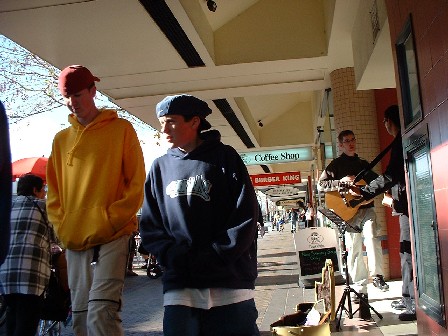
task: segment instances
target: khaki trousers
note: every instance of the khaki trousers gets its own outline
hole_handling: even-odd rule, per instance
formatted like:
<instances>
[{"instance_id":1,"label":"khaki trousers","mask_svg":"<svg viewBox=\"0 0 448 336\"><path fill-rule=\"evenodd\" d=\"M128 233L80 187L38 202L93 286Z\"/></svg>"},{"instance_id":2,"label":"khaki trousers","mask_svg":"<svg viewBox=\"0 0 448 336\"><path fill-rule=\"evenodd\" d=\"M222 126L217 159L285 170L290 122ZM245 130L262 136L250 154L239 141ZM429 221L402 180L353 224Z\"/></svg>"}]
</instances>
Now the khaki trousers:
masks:
<instances>
[{"instance_id":1,"label":"khaki trousers","mask_svg":"<svg viewBox=\"0 0 448 336\"><path fill-rule=\"evenodd\" d=\"M383 268L383 256L381 242L377 235L380 233L380 227L377 226L376 215L373 208L365 208L357 211L357 214L347 223L353 226L363 228L361 233L346 232L345 236L346 240L346 244L348 251L347 261L349 274L353 283L353 288L358 292L366 294L369 274L373 277L377 275L384 275ZM367 254L368 268L367 268L363 258L363 243Z\"/></svg>"},{"instance_id":2,"label":"khaki trousers","mask_svg":"<svg viewBox=\"0 0 448 336\"><path fill-rule=\"evenodd\" d=\"M76 336L119 336L124 334L120 316L122 294L129 249L129 234L109 243L100 246L98 260L94 265L91 264L94 254L94 248L84 251L77 251L67 250L66 255L68 267L68 280L71 293L73 320L73 330Z\"/></svg>"}]
</instances>

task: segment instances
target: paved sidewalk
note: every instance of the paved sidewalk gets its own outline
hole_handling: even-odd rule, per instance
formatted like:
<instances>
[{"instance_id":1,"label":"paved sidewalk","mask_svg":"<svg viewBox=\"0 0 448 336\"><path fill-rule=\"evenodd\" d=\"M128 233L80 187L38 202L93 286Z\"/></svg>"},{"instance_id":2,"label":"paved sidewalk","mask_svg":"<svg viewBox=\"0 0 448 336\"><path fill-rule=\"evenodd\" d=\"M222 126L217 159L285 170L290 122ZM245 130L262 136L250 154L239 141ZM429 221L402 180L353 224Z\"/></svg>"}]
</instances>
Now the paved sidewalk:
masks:
<instances>
[{"instance_id":1,"label":"paved sidewalk","mask_svg":"<svg viewBox=\"0 0 448 336\"><path fill-rule=\"evenodd\" d=\"M264 238L259 238L258 253L258 265L259 276L256 283L255 299L259 315L257 323L262 336L271 334L269 325L285 313L293 312L296 304L304 300L303 294L312 296L312 290L303 290L297 286L298 276L298 267L292 234L286 231L265 233ZM134 270L140 276L127 277L125 283L122 316L125 335L154 336L162 336L163 305L161 278L152 280L146 276L146 270L141 270L136 262ZM73 335L70 326L63 328L62 336Z\"/></svg>"},{"instance_id":2,"label":"paved sidewalk","mask_svg":"<svg viewBox=\"0 0 448 336\"><path fill-rule=\"evenodd\" d=\"M257 322L260 331L262 335L270 335L270 324L279 319L282 315L293 313L296 305L301 302L309 301L310 300L314 301L312 290L304 290L298 286L298 275L299 273L296 252L295 251L293 235L285 228L283 232L270 231L258 240L258 278L256 282L255 298L259 316ZM310 299L306 300L309 295Z\"/></svg>"},{"instance_id":3,"label":"paved sidewalk","mask_svg":"<svg viewBox=\"0 0 448 336\"><path fill-rule=\"evenodd\" d=\"M292 313L297 303L314 301L314 289L303 289L298 286L298 266L293 236L286 226L283 232L270 231L262 238L258 238L258 266L259 276L256 282L255 298L259 316L257 322L262 336L270 336L270 324L283 315ZM127 277L125 282L123 307L122 316L125 335L154 336L162 336L163 307L161 278L152 280L146 276L146 270L142 270L136 261L134 271L140 275ZM401 290L401 282L389 282L391 291L383 293L369 284L369 302L385 317L381 321L372 311L373 321L364 321L355 317L351 319L343 318L341 325L343 331L336 332L332 325L332 335L356 335L362 332L369 332L371 336L413 335L417 334L416 322L400 322L397 317L397 312L390 308L391 300L399 298ZM336 286L336 307L339 302L343 292L344 286ZM70 326L63 328L62 335L73 335ZM4 331L0 330L0 335L4 335ZM296 234L300 234L300 229Z\"/></svg>"}]
</instances>

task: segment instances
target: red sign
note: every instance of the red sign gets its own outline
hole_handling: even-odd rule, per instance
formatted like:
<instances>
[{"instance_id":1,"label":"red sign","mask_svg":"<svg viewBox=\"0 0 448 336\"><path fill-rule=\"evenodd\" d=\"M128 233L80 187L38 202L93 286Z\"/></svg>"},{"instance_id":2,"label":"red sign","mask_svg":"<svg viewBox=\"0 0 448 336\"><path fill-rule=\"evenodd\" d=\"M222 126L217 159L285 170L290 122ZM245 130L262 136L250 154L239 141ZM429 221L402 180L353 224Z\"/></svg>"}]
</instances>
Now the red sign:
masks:
<instances>
[{"instance_id":1,"label":"red sign","mask_svg":"<svg viewBox=\"0 0 448 336\"><path fill-rule=\"evenodd\" d=\"M301 183L301 177L300 172L285 172L283 173L272 173L266 174L250 175L254 187L255 186L265 186L276 185L293 184L297 184Z\"/></svg>"}]
</instances>

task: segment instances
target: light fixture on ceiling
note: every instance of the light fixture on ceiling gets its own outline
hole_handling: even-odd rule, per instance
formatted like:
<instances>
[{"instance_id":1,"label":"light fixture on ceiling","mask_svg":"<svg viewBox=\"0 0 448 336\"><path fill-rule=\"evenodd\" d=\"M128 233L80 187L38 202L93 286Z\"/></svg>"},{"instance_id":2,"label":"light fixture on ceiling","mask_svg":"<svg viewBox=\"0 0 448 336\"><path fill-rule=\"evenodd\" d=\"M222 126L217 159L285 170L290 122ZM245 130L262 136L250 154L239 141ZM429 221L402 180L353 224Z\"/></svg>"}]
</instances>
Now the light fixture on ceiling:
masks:
<instances>
[{"instance_id":1,"label":"light fixture on ceiling","mask_svg":"<svg viewBox=\"0 0 448 336\"><path fill-rule=\"evenodd\" d=\"M262 120L258 120L258 125L259 127L263 127L264 126L262 122L260 121Z\"/></svg>"},{"instance_id":2,"label":"light fixture on ceiling","mask_svg":"<svg viewBox=\"0 0 448 336\"><path fill-rule=\"evenodd\" d=\"M208 8L211 12L215 12L217 8L217 5L215 1L211 0L207 0L207 6Z\"/></svg>"}]
</instances>

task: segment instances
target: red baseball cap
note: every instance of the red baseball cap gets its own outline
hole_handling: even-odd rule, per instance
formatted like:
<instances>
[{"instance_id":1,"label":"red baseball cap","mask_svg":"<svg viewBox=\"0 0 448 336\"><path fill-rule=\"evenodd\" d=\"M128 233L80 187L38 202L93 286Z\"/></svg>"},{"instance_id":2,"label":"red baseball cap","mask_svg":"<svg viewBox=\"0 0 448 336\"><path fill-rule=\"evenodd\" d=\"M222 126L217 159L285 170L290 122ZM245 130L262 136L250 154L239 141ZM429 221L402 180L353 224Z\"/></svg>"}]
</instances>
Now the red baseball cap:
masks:
<instances>
[{"instance_id":1,"label":"red baseball cap","mask_svg":"<svg viewBox=\"0 0 448 336\"><path fill-rule=\"evenodd\" d=\"M72 65L67 67L60 73L58 81L58 87L60 91L63 96L68 96L76 93L82 90L90 87L95 81L99 82L100 79L92 75L89 69L81 65Z\"/></svg>"}]
</instances>

